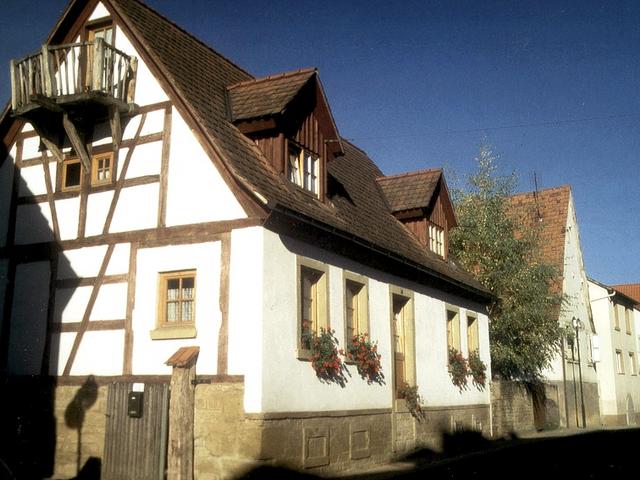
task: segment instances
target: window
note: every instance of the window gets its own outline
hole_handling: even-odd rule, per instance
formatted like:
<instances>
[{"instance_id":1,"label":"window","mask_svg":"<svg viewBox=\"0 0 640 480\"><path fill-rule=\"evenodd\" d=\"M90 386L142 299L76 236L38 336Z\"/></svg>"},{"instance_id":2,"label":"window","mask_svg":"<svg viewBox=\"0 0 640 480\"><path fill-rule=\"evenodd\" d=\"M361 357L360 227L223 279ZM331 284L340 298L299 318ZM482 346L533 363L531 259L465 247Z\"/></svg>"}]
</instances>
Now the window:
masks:
<instances>
[{"instance_id":1,"label":"window","mask_svg":"<svg viewBox=\"0 0 640 480\"><path fill-rule=\"evenodd\" d=\"M394 375L395 397L399 399L400 390L405 383L411 385L415 385L414 356L414 339L412 299L400 294L392 294L391 304L392 304L393 347L394 351Z\"/></svg>"},{"instance_id":2,"label":"window","mask_svg":"<svg viewBox=\"0 0 640 480\"><path fill-rule=\"evenodd\" d=\"M79 158L75 158L64 160L62 167L62 182L61 187L62 191L78 190L80 188L82 176L82 167Z\"/></svg>"},{"instance_id":3,"label":"window","mask_svg":"<svg viewBox=\"0 0 640 480\"><path fill-rule=\"evenodd\" d=\"M95 42L96 38L104 39L105 43L113 45L113 29L110 21L106 22L100 22L99 24L87 27L86 34L86 38L88 42ZM90 45L88 49L85 82L85 89L90 90L92 86L93 75L94 51L93 45ZM113 54L110 49L105 49L105 61L104 65L108 65L112 61L111 57Z\"/></svg>"},{"instance_id":4,"label":"window","mask_svg":"<svg viewBox=\"0 0 640 480\"><path fill-rule=\"evenodd\" d=\"M447 310L447 345L448 349L455 349L459 351L461 350L460 343L460 329L459 312L452 310Z\"/></svg>"},{"instance_id":5,"label":"window","mask_svg":"<svg viewBox=\"0 0 640 480\"><path fill-rule=\"evenodd\" d=\"M625 308L625 315L626 333L630 335L632 334L631 323L632 325L632 310L629 308Z\"/></svg>"},{"instance_id":6,"label":"window","mask_svg":"<svg viewBox=\"0 0 640 480\"><path fill-rule=\"evenodd\" d=\"M289 146L288 177L291 182L318 197L320 196L320 186L319 177L320 161L318 157L302 148L290 143Z\"/></svg>"},{"instance_id":7,"label":"window","mask_svg":"<svg viewBox=\"0 0 640 480\"><path fill-rule=\"evenodd\" d=\"M91 181L92 185L98 185L111 183L112 179L113 155L110 151L109 153L102 154L93 156L92 161L92 172Z\"/></svg>"},{"instance_id":8,"label":"window","mask_svg":"<svg viewBox=\"0 0 640 480\"><path fill-rule=\"evenodd\" d=\"M624 374L624 362L623 355L621 350L616 350L616 361L617 373L620 374Z\"/></svg>"},{"instance_id":9,"label":"window","mask_svg":"<svg viewBox=\"0 0 640 480\"><path fill-rule=\"evenodd\" d=\"M431 251L443 257L445 256L444 235L444 229L434 224L429 224L429 247Z\"/></svg>"},{"instance_id":10,"label":"window","mask_svg":"<svg viewBox=\"0 0 640 480\"><path fill-rule=\"evenodd\" d=\"M183 270L185 271L166 272L160 273L158 277L158 297L157 328L151 332L151 339L186 338L192 338L196 336L195 323L196 270Z\"/></svg>"},{"instance_id":11,"label":"window","mask_svg":"<svg viewBox=\"0 0 640 480\"><path fill-rule=\"evenodd\" d=\"M479 342L478 319L474 316L467 313L467 340L468 350L469 354L474 351L479 351Z\"/></svg>"},{"instance_id":12,"label":"window","mask_svg":"<svg viewBox=\"0 0 640 480\"><path fill-rule=\"evenodd\" d=\"M319 334L321 328L328 328L327 301L327 287L326 274L320 265L316 268L305 264L299 266L299 341L299 349L305 357L311 348L313 335Z\"/></svg>"},{"instance_id":13,"label":"window","mask_svg":"<svg viewBox=\"0 0 640 480\"><path fill-rule=\"evenodd\" d=\"M349 279L345 279L345 334L346 338L345 344L349 344L355 335L363 333L368 333L368 304L366 283Z\"/></svg>"},{"instance_id":14,"label":"window","mask_svg":"<svg viewBox=\"0 0 640 480\"><path fill-rule=\"evenodd\" d=\"M615 330L620 330L620 310L623 306L616 304L613 305L614 311L614 326Z\"/></svg>"},{"instance_id":15,"label":"window","mask_svg":"<svg viewBox=\"0 0 640 480\"><path fill-rule=\"evenodd\" d=\"M634 352L629 352L629 356L630 368L631 375L637 375L637 365Z\"/></svg>"}]
</instances>

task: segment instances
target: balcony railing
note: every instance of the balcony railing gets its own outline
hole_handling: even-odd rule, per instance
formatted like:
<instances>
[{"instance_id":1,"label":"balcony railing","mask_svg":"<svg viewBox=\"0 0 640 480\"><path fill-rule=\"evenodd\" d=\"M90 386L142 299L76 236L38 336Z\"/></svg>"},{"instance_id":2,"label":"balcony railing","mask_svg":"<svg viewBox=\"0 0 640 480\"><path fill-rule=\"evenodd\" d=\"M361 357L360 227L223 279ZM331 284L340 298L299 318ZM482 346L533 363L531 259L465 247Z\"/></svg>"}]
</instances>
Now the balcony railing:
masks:
<instances>
[{"instance_id":1,"label":"balcony railing","mask_svg":"<svg viewBox=\"0 0 640 480\"><path fill-rule=\"evenodd\" d=\"M12 99L12 109L17 112L40 99L50 99L58 102L77 94L100 93L123 103L132 103L133 91L132 87L135 77L136 59L115 48L99 37L93 41L61 45L43 45L41 51L20 61L11 61Z\"/></svg>"}]
</instances>

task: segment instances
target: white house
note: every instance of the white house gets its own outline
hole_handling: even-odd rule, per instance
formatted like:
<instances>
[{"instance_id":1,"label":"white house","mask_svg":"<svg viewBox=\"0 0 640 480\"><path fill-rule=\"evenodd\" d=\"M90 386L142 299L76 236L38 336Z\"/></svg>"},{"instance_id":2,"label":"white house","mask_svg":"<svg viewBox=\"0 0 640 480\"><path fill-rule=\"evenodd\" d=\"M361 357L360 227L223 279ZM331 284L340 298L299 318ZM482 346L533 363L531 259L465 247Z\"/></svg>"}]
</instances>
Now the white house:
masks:
<instances>
[{"instance_id":1,"label":"white house","mask_svg":"<svg viewBox=\"0 0 640 480\"><path fill-rule=\"evenodd\" d=\"M491 376L487 315L488 290L447 259L448 231L456 222L442 171L430 169L386 178L364 152L340 137L316 70L303 70L257 79L137 0L72 0L40 52L12 64L13 99L1 118L0 215L0 365L12 399L3 399L5 459L26 476L69 476L99 458L104 479L135 472L136 478L161 478L165 469L186 469L201 477L233 475L262 461L318 470L360 469L420 445L434 445L442 432L466 427L490 434L490 385L455 387L448 371L448 348L454 348L467 357L476 350ZM355 364L347 363L342 382L319 378L312 367L312 336L323 328L332 330L344 349L356 333L367 334L377 345L383 378L361 378ZM411 416L404 386L418 386L424 417ZM184 391L176 388L179 369L188 369ZM191 413L175 424L174 407ZM172 408L167 427L168 397Z\"/></svg>"},{"instance_id":2,"label":"white house","mask_svg":"<svg viewBox=\"0 0 640 480\"><path fill-rule=\"evenodd\" d=\"M592 351L592 339L597 333L590 306L587 279L584 266L577 219L571 186L565 185L516 195L510 197L510 206L513 212L528 221L541 224L541 244L544 261L556 268L562 282L553 287L564 295L565 301L557 313L559 323L566 333L560 354L553 360L550 367L543 372L544 379L554 392L549 392L549 399L556 404L560 425L570 427L599 426L601 422L599 407L598 379Z\"/></svg>"},{"instance_id":3,"label":"white house","mask_svg":"<svg viewBox=\"0 0 640 480\"><path fill-rule=\"evenodd\" d=\"M600 362L597 367L600 396L600 408L604 425L636 425L640 414L640 378L638 374L638 357L639 353L637 339L640 312L636 301L618 290L591 279L589 279L589 289L594 321L598 330Z\"/></svg>"}]
</instances>

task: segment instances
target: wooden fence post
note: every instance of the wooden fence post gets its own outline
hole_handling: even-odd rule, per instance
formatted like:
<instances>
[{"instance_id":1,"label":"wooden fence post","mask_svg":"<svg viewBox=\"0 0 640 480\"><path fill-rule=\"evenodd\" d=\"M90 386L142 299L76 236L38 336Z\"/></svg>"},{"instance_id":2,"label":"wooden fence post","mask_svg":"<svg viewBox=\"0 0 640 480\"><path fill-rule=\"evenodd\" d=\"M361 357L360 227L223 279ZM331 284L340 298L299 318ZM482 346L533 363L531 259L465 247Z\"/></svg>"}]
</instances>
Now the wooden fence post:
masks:
<instances>
[{"instance_id":1,"label":"wooden fence post","mask_svg":"<svg viewBox=\"0 0 640 480\"><path fill-rule=\"evenodd\" d=\"M182 347L165 363L173 368L170 391L169 426L169 434L167 466L167 480L192 480L194 463L194 424L195 402L195 378L196 364L199 352L199 347Z\"/></svg>"}]
</instances>

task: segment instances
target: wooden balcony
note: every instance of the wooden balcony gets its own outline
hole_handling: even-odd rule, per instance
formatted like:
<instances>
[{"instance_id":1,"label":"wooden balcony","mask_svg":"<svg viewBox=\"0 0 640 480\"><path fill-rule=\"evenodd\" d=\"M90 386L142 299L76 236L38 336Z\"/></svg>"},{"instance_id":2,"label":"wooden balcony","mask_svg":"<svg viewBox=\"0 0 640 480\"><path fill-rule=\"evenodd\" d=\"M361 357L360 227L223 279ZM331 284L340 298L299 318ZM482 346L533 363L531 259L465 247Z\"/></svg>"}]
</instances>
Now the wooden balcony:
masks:
<instances>
[{"instance_id":1,"label":"wooden balcony","mask_svg":"<svg viewBox=\"0 0 640 480\"><path fill-rule=\"evenodd\" d=\"M134 113L135 109L133 102L137 65L137 59L127 55L106 42L100 37L92 41L61 45L43 45L42 50L19 61L11 61L12 107L14 116L23 118L31 123L41 137L47 148L61 159L60 147L71 144L85 161L86 149L82 147L96 124L109 119L115 147L119 144L121 134L120 125L120 114Z\"/></svg>"}]
</instances>

